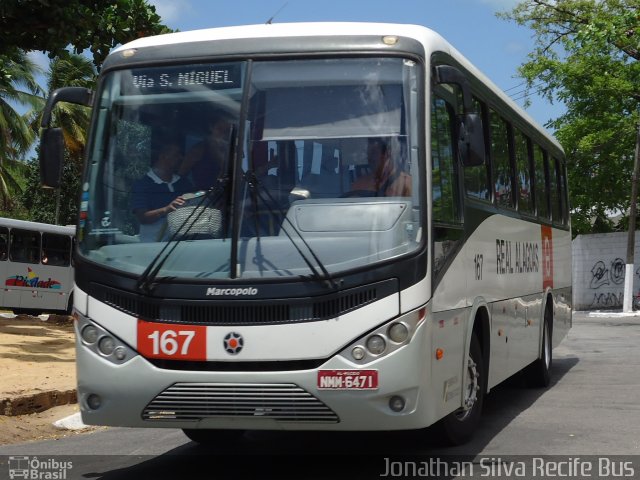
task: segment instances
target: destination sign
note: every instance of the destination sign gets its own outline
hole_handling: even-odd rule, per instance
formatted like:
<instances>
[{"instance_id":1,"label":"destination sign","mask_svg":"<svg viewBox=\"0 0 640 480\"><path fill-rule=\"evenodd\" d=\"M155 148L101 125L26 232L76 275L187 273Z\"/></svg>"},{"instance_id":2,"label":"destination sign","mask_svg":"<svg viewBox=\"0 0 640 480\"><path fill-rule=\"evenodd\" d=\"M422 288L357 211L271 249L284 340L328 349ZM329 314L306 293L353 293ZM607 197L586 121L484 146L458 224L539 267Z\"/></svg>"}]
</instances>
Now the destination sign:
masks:
<instances>
[{"instance_id":1,"label":"destination sign","mask_svg":"<svg viewBox=\"0 0 640 480\"><path fill-rule=\"evenodd\" d=\"M124 94L131 95L183 92L202 89L216 90L236 88L241 87L241 65L237 64L201 65L185 65L161 68L132 69L129 75L123 75L122 80L122 89Z\"/></svg>"}]
</instances>

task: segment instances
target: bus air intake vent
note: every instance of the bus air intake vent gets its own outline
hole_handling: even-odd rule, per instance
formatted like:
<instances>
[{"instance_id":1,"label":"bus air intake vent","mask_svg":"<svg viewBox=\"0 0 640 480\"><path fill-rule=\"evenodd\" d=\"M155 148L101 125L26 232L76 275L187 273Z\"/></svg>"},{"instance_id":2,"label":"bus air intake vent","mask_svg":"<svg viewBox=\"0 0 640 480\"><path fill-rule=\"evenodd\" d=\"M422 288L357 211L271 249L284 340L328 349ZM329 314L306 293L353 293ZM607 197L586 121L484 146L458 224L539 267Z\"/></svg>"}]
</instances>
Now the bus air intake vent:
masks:
<instances>
[{"instance_id":1,"label":"bus air intake vent","mask_svg":"<svg viewBox=\"0 0 640 480\"><path fill-rule=\"evenodd\" d=\"M338 423L339 419L335 412L308 392L294 384L242 384L220 383L176 383L157 395L142 412L142 419L153 421L196 421L209 418L266 418L282 422L309 423Z\"/></svg>"}]
</instances>

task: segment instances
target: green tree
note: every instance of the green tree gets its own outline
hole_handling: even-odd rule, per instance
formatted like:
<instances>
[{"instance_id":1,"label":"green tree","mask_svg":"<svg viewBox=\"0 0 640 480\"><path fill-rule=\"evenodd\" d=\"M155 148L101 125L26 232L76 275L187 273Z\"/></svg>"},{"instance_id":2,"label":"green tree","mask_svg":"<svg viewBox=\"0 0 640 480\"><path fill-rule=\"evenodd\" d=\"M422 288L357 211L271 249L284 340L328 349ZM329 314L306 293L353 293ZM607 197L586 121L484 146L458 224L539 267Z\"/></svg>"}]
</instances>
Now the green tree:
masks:
<instances>
[{"instance_id":1,"label":"green tree","mask_svg":"<svg viewBox=\"0 0 640 480\"><path fill-rule=\"evenodd\" d=\"M92 51L95 66L99 68L109 52L115 46L143 36L170 32L168 28L163 25L153 6L148 4L146 0L1 0L0 5L0 82L8 82L7 71L3 62L15 57L17 49L25 51L37 50L49 52L51 58L64 56L71 45L74 53L80 53L86 49Z\"/></svg>"},{"instance_id":2,"label":"green tree","mask_svg":"<svg viewBox=\"0 0 640 480\"><path fill-rule=\"evenodd\" d=\"M66 148L69 152L71 160L81 164L89 124L91 111L86 107L63 102L59 102L52 113L51 125L62 128ZM83 87L94 90L96 82L96 71L91 62L83 56L72 54L61 57L55 58L50 62L48 70L45 75L46 79L46 89L49 94L59 88L66 86ZM37 132L42 114L41 108L32 118L32 128ZM42 108L46 99L42 97Z\"/></svg>"},{"instance_id":3,"label":"green tree","mask_svg":"<svg viewBox=\"0 0 640 480\"><path fill-rule=\"evenodd\" d=\"M599 228L603 228L608 212L618 210L626 212L630 204L630 187L635 141L639 121L640 83L640 2L636 0L526 0L501 16L531 29L534 33L535 47L519 70L529 89L540 93L551 101L562 101L567 112L547 125L554 129L567 154L574 234L589 232L594 219L598 219Z\"/></svg>"},{"instance_id":4,"label":"green tree","mask_svg":"<svg viewBox=\"0 0 640 480\"><path fill-rule=\"evenodd\" d=\"M55 190L41 188L39 163L37 159L32 159L27 163L26 184L20 199L23 206L29 213L29 220L52 224L75 225L77 221L78 205L82 171L81 165L66 157L63 168L61 192L60 196Z\"/></svg>"},{"instance_id":5,"label":"green tree","mask_svg":"<svg viewBox=\"0 0 640 480\"><path fill-rule=\"evenodd\" d=\"M0 82L0 205L3 210L11 207L13 194L21 192L20 186L12 174L17 167L16 163L30 148L36 135L29 124L30 111L23 115L17 112L16 107L23 106L30 108L36 108L41 105L41 90L34 78L39 69L28 58L24 52L16 51L13 55L13 59L4 63L3 67L9 78L9 82Z\"/></svg>"}]
</instances>

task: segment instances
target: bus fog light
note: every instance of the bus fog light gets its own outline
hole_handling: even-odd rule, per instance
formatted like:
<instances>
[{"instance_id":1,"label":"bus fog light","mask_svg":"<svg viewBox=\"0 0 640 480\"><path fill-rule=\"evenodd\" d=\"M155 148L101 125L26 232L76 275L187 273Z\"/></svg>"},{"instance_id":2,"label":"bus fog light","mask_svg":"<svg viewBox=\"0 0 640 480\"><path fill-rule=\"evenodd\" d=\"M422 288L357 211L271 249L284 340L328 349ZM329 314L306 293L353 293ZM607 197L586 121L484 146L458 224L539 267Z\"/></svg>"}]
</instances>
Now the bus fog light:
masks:
<instances>
[{"instance_id":1,"label":"bus fog light","mask_svg":"<svg viewBox=\"0 0 640 480\"><path fill-rule=\"evenodd\" d=\"M102 354L107 355L111 355L114 351L116 346L115 341L112 337L106 336L101 338L98 345L98 348Z\"/></svg>"},{"instance_id":2,"label":"bus fog light","mask_svg":"<svg viewBox=\"0 0 640 480\"><path fill-rule=\"evenodd\" d=\"M355 346L357 347L354 347L351 353L352 353L352 357L356 360L362 360L365 356L366 354L365 349L359 346Z\"/></svg>"},{"instance_id":3,"label":"bus fog light","mask_svg":"<svg viewBox=\"0 0 640 480\"><path fill-rule=\"evenodd\" d=\"M367 348L372 354L377 355L383 353L386 347L386 343L383 337L376 334L371 336L367 339L366 346Z\"/></svg>"},{"instance_id":4,"label":"bus fog light","mask_svg":"<svg viewBox=\"0 0 640 480\"><path fill-rule=\"evenodd\" d=\"M126 357L126 350L124 347L120 346L118 346L114 351L114 355L117 360L124 360Z\"/></svg>"},{"instance_id":5,"label":"bus fog light","mask_svg":"<svg viewBox=\"0 0 640 480\"><path fill-rule=\"evenodd\" d=\"M87 397L86 402L88 407L93 410L97 410L101 405L102 401L99 395L95 394L91 394Z\"/></svg>"},{"instance_id":6,"label":"bus fog light","mask_svg":"<svg viewBox=\"0 0 640 480\"><path fill-rule=\"evenodd\" d=\"M99 332L97 328L91 325L88 325L82 330L81 335L82 339L87 343L92 344L96 342L99 336Z\"/></svg>"},{"instance_id":7,"label":"bus fog light","mask_svg":"<svg viewBox=\"0 0 640 480\"><path fill-rule=\"evenodd\" d=\"M402 323L393 323L388 330L388 334L391 340L397 343L402 343L406 341L409 335L408 328Z\"/></svg>"},{"instance_id":8,"label":"bus fog light","mask_svg":"<svg viewBox=\"0 0 640 480\"><path fill-rule=\"evenodd\" d=\"M395 412L399 412L403 410L405 407L406 403L405 399L401 396L392 396L389 401L389 406L391 410Z\"/></svg>"}]
</instances>

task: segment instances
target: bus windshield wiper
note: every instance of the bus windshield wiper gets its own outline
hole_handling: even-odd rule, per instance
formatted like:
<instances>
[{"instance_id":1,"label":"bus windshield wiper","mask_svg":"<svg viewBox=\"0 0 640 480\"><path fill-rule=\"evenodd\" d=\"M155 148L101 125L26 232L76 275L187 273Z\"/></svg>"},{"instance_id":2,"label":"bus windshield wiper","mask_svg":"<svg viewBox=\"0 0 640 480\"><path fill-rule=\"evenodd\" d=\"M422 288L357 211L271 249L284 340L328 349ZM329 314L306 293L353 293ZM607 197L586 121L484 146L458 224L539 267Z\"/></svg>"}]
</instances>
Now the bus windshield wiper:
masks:
<instances>
[{"instance_id":1,"label":"bus windshield wiper","mask_svg":"<svg viewBox=\"0 0 640 480\"><path fill-rule=\"evenodd\" d=\"M163 266L176 248L185 237L187 237L189 232L205 212L207 208L218 203L224 192L229 181L228 176L218 178L217 183L209 189L192 211L182 222L160 251L152 260L146 268L136 283L136 289L149 294L155 286L154 282Z\"/></svg>"},{"instance_id":2,"label":"bus windshield wiper","mask_svg":"<svg viewBox=\"0 0 640 480\"><path fill-rule=\"evenodd\" d=\"M307 265L312 273L312 278L321 282L325 282L329 288L337 289L338 285L320 259L300 232L286 215L283 215L280 210L271 206L277 204L267 189L261 184L253 171L250 170L245 173L244 178L255 197L261 200L268 210L271 215L276 215L282 218L290 227L297 236L302 242L317 265L317 268L292 237L283 224L281 229L285 234L301 257ZM261 194L263 191L268 200ZM319 268L321 272L316 269Z\"/></svg>"}]
</instances>

